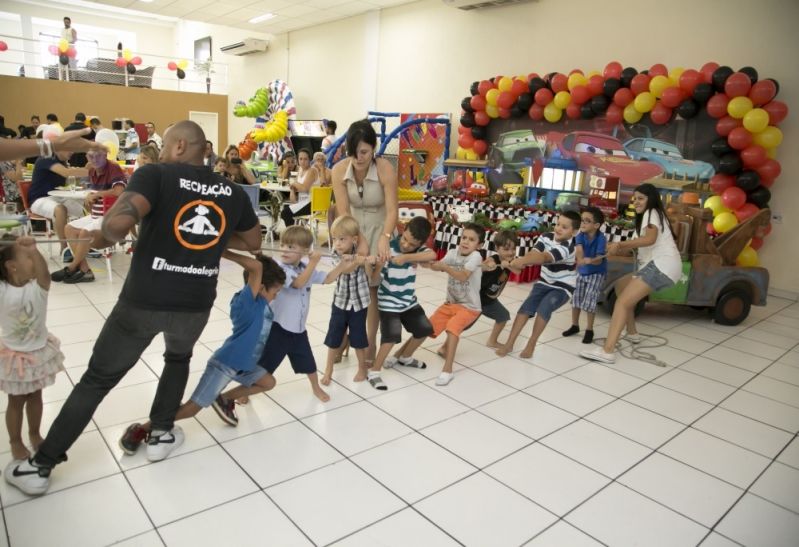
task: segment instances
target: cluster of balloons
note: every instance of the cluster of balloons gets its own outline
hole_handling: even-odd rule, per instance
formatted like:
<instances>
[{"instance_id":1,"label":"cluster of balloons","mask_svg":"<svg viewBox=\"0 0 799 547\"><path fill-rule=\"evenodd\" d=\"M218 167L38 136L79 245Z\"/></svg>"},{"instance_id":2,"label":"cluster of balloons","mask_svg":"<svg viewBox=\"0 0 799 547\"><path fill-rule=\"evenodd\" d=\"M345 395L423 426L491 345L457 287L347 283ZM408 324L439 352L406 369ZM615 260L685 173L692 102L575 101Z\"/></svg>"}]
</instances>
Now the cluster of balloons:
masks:
<instances>
[{"instance_id":1,"label":"cluster of balloons","mask_svg":"<svg viewBox=\"0 0 799 547\"><path fill-rule=\"evenodd\" d=\"M60 64L65 66L69 64L69 59L76 57L76 50L74 46L70 46L69 42L65 39L61 39L57 45L49 45L48 50L51 54L59 56L58 57Z\"/></svg>"},{"instance_id":2,"label":"cluster of balloons","mask_svg":"<svg viewBox=\"0 0 799 547\"><path fill-rule=\"evenodd\" d=\"M284 110L280 110L276 112L271 120L267 121L262 129L255 129L250 134L251 138L257 143L264 142L276 142L285 138L288 128L288 113Z\"/></svg>"},{"instance_id":3,"label":"cluster of balloons","mask_svg":"<svg viewBox=\"0 0 799 547\"><path fill-rule=\"evenodd\" d=\"M136 73L136 66L140 65L142 61L141 57L133 55L130 49L125 48L122 52L122 55L118 57L115 62L116 66L121 67L126 67L127 72L132 75Z\"/></svg>"},{"instance_id":4,"label":"cluster of balloons","mask_svg":"<svg viewBox=\"0 0 799 547\"><path fill-rule=\"evenodd\" d=\"M176 75L178 79L182 80L186 77L185 70L188 65L188 61L184 59L176 62L171 61L167 64L167 68L171 71L176 71Z\"/></svg>"}]
</instances>

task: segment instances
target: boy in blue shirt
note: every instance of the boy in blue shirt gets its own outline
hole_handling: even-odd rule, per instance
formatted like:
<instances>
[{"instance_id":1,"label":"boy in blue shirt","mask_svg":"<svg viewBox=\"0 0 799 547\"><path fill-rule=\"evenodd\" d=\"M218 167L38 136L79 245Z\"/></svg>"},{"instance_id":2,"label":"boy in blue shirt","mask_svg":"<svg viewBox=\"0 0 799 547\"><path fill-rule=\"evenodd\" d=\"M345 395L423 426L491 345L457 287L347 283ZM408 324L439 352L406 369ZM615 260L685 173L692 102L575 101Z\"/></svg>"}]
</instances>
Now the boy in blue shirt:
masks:
<instances>
[{"instance_id":1,"label":"boy in blue shirt","mask_svg":"<svg viewBox=\"0 0 799 547\"><path fill-rule=\"evenodd\" d=\"M587 344L592 343L594 334L593 328L596 308L599 293L604 285L607 272L607 262L606 258L607 238L599 229L604 221L604 216L601 210L595 207L588 207L581 213L581 225L580 232L575 238L575 261L577 265L578 275L572 302L572 326L563 332L563 336L570 336L579 332L579 318L581 310L587 311L587 324L582 343Z\"/></svg>"},{"instance_id":2,"label":"boy in blue shirt","mask_svg":"<svg viewBox=\"0 0 799 547\"><path fill-rule=\"evenodd\" d=\"M282 289L286 276L282 268L271 258L261 256L253 258L226 250L222 256L244 267L247 285L232 297L230 315L233 325L233 332L210 358L203 374L190 400L181 405L174 420L192 418L203 408L212 406L223 421L234 426L239 423L234 410L234 398L266 391L274 387L275 379L264 368L257 366L273 324L273 313L269 304ZM126 454L133 455L141 443L150 436L151 423L142 424L136 423L128 427L119 442ZM148 444L147 456L150 461L160 461L183 442L182 428L176 426L172 431L174 440L170 443ZM224 394L220 393L231 380L242 384Z\"/></svg>"}]
</instances>

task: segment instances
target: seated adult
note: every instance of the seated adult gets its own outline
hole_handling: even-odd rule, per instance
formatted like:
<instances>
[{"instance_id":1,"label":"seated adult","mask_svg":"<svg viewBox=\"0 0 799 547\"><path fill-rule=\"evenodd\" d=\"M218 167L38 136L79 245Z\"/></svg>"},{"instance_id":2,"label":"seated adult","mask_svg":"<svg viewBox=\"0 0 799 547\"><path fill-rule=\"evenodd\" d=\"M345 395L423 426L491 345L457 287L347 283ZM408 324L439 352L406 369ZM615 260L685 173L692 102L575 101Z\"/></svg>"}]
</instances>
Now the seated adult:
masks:
<instances>
[{"instance_id":1,"label":"seated adult","mask_svg":"<svg viewBox=\"0 0 799 547\"><path fill-rule=\"evenodd\" d=\"M297 164L296 157L293 151L287 151L278 163L278 167L277 178L282 179L287 179L290 177L291 173L297 170Z\"/></svg>"},{"instance_id":2,"label":"seated adult","mask_svg":"<svg viewBox=\"0 0 799 547\"><path fill-rule=\"evenodd\" d=\"M311 155L309 150L302 149L298 152L297 157L299 164L298 172L296 181L290 184L290 203L285 204L281 213L281 217L287 227L294 224L294 216L310 215L310 191L311 187L319 184L319 177L316 168L311 165Z\"/></svg>"},{"instance_id":3,"label":"seated adult","mask_svg":"<svg viewBox=\"0 0 799 547\"><path fill-rule=\"evenodd\" d=\"M330 186L332 182L332 172L326 165L326 155L322 152L316 152L313 156L313 165L316 169L319 175L320 186Z\"/></svg>"},{"instance_id":4,"label":"seated adult","mask_svg":"<svg viewBox=\"0 0 799 547\"><path fill-rule=\"evenodd\" d=\"M90 214L72 221L66 226L66 234L69 239L92 239L92 231L100 230L105 211L109 209L126 187L127 181L125 174L117 163L107 161L107 155L102 152L88 152L87 157L91 191L85 200L86 207L90 210ZM61 270L57 270L51 274L52 281L68 283L74 283L95 281L95 277L86 260L90 247L90 241L76 241L71 246L74 257L73 262Z\"/></svg>"},{"instance_id":5,"label":"seated adult","mask_svg":"<svg viewBox=\"0 0 799 547\"><path fill-rule=\"evenodd\" d=\"M238 148L234 145L230 145L225 152L225 159L227 159L229 163L228 170L229 178L235 182L241 184L255 184L256 180L253 174L243 163L240 157Z\"/></svg>"},{"instance_id":6,"label":"seated adult","mask_svg":"<svg viewBox=\"0 0 799 547\"><path fill-rule=\"evenodd\" d=\"M67 199L62 202L48 196L49 192L54 190L58 187L65 185L67 177L88 177L88 169L69 167L67 163L73 152L67 151L56 151L54 157L40 157L34 165L28 196L31 211L35 214L52 220L58 239L62 240L66 239L65 230L68 217L83 217L83 205L79 200ZM72 254L66 247L66 243L62 242L60 247L64 253L65 262L72 262Z\"/></svg>"}]
</instances>

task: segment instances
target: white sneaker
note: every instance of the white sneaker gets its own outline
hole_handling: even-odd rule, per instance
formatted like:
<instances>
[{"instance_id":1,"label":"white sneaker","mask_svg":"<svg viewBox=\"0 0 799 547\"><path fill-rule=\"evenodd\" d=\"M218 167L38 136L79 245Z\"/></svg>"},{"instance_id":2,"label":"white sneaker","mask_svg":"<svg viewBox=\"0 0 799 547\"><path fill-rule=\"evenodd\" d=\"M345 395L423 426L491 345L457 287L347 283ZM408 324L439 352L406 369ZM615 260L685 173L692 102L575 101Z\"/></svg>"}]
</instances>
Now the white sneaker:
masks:
<instances>
[{"instance_id":1,"label":"white sneaker","mask_svg":"<svg viewBox=\"0 0 799 547\"><path fill-rule=\"evenodd\" d=\"M637 333L633 334L628 333L624 336L624 340L625 339L633 344L638 344L642 342L643 341L643 337L641 334Z\"/></svg>"},{"instance_id":2,"label":"white sneaker","mask_svg":"<svg viewBox=\"0 0 799 547\"><path fill-rule=\"evenodd\" d=\"M615 363L616 357L615 353L606 353L602 347L598 346L594 348L589 350L584 350L580 352L580 356L587 359L611 364Z\"/></svg>"},{"instance_id":3,"label":"white sneaker","mask_svg":"<svg viewBox=\"0 0 799 547\"><path fill-rule=\"evenodd\" d=\"M48 490L50 483L50 477L51 468L34 465L30 459L12 460L6 467L3 474L7 483L17 488L26 494L31 495L42 495Z\"/></svg>"},{"instance_id":4,"label":"white sneaker","mask_svg":"<svg viewBox=\"0 0 799 547\"><path fill-rule=\"evenodd\" d=\"M435 386L446 386L451 382L454 377L453 373L442 372L438 377L435 382Z\"/></svg>"},{"instance_id":5,"label":"white sneaker","mask_svg":"<svg viewBox=\"0 0 799 547\"><path fill-rule=\"evenodd\" d=\"M152 433L150 434L146 450L147 459L152 462L160 461L166 458L169 454L183 443L185 436L182 428L178 426L174 426L172 430L161 434L157 436Z\"/></svg>"}]
</instances>

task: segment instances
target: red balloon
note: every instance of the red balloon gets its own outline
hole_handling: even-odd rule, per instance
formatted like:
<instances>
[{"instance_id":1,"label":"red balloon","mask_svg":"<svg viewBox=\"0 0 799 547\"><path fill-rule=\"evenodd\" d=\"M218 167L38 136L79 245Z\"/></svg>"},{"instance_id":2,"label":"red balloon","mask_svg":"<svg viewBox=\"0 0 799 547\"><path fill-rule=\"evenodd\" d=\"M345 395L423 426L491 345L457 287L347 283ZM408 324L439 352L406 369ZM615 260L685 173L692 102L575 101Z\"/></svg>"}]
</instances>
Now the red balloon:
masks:
<instances>
[{"instance_id":1,"label":"red balloon","mask_svg":"<svg viewBox=\"0 0 799 547\"><path fill-rule=\"evenodd\" d=\"M552 102L554 96L552 91L546 88L542 88L537 91L536 92L534 97L535 103L543 107Z\"/></svg>"},{"instance_id":2,"label":"red balloon","mask_svg":"<svg viewBox=\"0 0 799 547\"><path fill-rule=\"evenodd\" d=\"M481 96L485 97L486 93L491 89L495 87L494 86L490 81L486 80L482 80L478 85L478 91Z\"/></svg>"},{"instance_id":3,"label":"red balloon","mask_svg":"<svg viewBox=\"0 0 799 547\"><path fill-rule=\"evenodd\" d=\"M729 146L737 150L743 150L752 144L753 137L749 131L743 127L738 127L731 130L727 138Z\"/></svg>"},{"instance_id":4,"label":"red balloon","mask_svg":"<svg viewBox=\"0 0 799 547\"><path fill-rule=\"evenodd\" d=\"M486 100L483 96L478 94L471 97L470 101L470 105L474 111L484 111L486 107Z\"/></svg>"},{"instance_id":5,"label":"red balloon","mask_svg":"<svg viewBox=\"0 0 799 547\"><path fill-rule=\"evenodd\" d=\"M740 72L736 72L729 76L726 81L724 88L726 95L731 98L748 95L752 85L750 79L747 74Z\"/></svg>"},{"instance_id":6,"label":"red balloon","mask_svg":"<svg viewBox=\"0 0 799 547\"><path fill-rule=\"evenodd\" d=\"M721 200L725 207L732 210L736 210L743 206L746 202L746 192L736 186L728 188L721 194Z\"/></svg>"},{"instance_id":7,"label":"red balloon","mask_svg":"<svg viewBox=\"0 0 799 547\"><path fill-rule=\"evenodd\" d=\"M177 65L174 61L170 61L167 66L170 71L174 71L177 69Z\"/></svg>"},{"instance_id":8,"label":"red balloon","mask_svg":"<svg viewBox=\"0 0 799 547\"><path fill-rule=\"evenodd\" d=\"M700 72L702 75L702 81L705 83L712 83L712 76L716 69L717 69L721 66L715 62L708 62L701 67Z\"/></svg>"},{"instance_id":9,"label":"red balloon","mask_svg":"<svg viewBox=\"0 0 799 547\"><path fill-rule=\"evenodd\" d=\"M528 83L531 79L541 77L537 74L539 73L529 73L527 77L527 78Z\"/></svg>"},{"instance_id":10,"label":"red balloon","mask_svg":"<svg viewBox=\"0 0 799 547\"><path fill-rule=\"evenodd\" d=\"M499 107L499 117L503 119L509 119L511 116L511 112L509 108L507 108Z\"/></svg>"},{"instance_id":11,"label":"red balloon","mask_svg":"<svg viewBox=\"0 0 799 547\"><path fill-rule=\"evenodd\" d=\"M678 87L668 87L663 90L660 101L665 107L672 108L676 108L685 98L685 91Z\"/></svg>"},{"instance_id":12,"label":"red balloon","mask_svg":"<svg viewBox=\"0 0 799 547\"><path fill-rule=\"evenodd\" d=\"M755 106L760 106L765 104L772 100L777 92L776 84L770 80L761 80L752 85L750 90L748 90L749 96Z\"/></svg>"},{"instance_id":13,"label":"red balloon","mask_svg":"<svg viewBox=\"0 0 799 547\"><path fill-rule=\"evenodd\" d=\"M529 117L535 121L539 121L543 119L543 113L544 105L541 105L536 102L530 108L528 112Z\"/></svg>"},{"instance_id":14,"label":"red balloon","mask_svg":"<svg viewBox=\"0 0 799 547\"><path fill-rule=\"evenodd\" d=\"M729 102L729 98L724 94L718 93L709 99L707 106L707 111L710 116L716 118L720 118L727 115L727 106Z\"/></svg>"},{"instance_id":15,"label":"red balloon","mask_svg":"<svg viewBox=\"0 0 799 547\"><path fill-rule=\"evenodd\" d=\"M613 125L622 123L623 115L623 108L613 102L608 108L606 112L606 120ZM567 107L567 116L569 113L569 107ZM578 111L579 116L579 108Z\"/></svg>"},{"instance_id":16,"label":"red balloon","mask_svg":"<svg viewBox=\"0 0 799 547\"><path fill-rule=\"evenodd\" d=\"M743 163L744 167L751 169L757 168L765 163L768 159L766 150L762 146L756 145L751 145L741 151L740 156Z\"/></svg>"},{"instance_id":17,"label":"red balloon","mask_svg":"<svg viewBox=\"0 0 799 547\"><path fill-rule=\"evenodd\" d=\"M776 160L772 159L768 159L761 165L754 170L759 174L761 184L770 186L781 173L781 164Z\"/></svg>"},{"instance_id":18,"label":"red balloon","mask_svg":"<svg viewBox=\"0 0 799 547\"><path fill-rule=\"evenodd\" d=\"M509 91L501 92L497 100L497 105L501 108L508 109L512 106L515 101L514 95Z\"/></svg>"},{"instance_id":19,"label":"red balloon","mask_svg":"<svg viewBox=\"0 0 799 547\"><path fill-rule=\"evenodd\" d=\"M518 96L528 91L529 89L527 83L519 79L515 79L512 85L511 92L514 96L514 98L518 98Z\"/></svg>"},{"instance_id":20,"label":"red balloon","mask_svg":"<svg viewBox=\"0 0 799 547\"><path fill-rule=\"evenodd\" d=\"M474 115L476 125L483 126L487 126L490 122L490 118L485 111L477 111Z\"/></svg>"},{"instance_id":21,"label":"red balloon","mask_svg":"<svg viewBox=\"0 0 799 547\"><path fill-rule=\"evenodd\" d=\"M122 67L126 66L126 62L124 58L122 57L118 57L115 62L116 66L121 67Z\"/></svg>"},{"instance_id":22,"label":"red balloon","mask_svg":"<svg viewBox=\"0 0 799 547\"><path fill-rule=\"evenodd\" d=\"M70 46L67 51L66 53L69 58L75 58L77 53L76 49L74 46Z\"/></svg>"},{"instance_id":23,"label":"red balloon","mask_svg":"<svg viewBox=\"0 0 799 547\"><path fill-rule=\"evenodd\" d=\"M739 222L743 222L756 214L760 209L755 204L751 203L746 203L741 206L733 211ZM762 240L760 240L760 244L762 245Z\"/></svg>"},{"instance_id":24,"label":"red balloon","mask_svg":"<svg viewBox=\"0 0 799 547\"><path fill-rule=\"evenodd\" d=\"M5 51L9 48L8 47L7 43L1 40L0 41L0 52Z\"/></svg>"},{"instance_id":25,"label":"red balloon","mask_svg":"<svg viewBox=\"0 0 799 547\"><path fill-rule=\"evenodd\" d=\"M706 224L706 232L712 237L719 235L715 230L711 221Z\"/></svg>"},{"instance_id":26,"label":"red balloon","mask_svg":"<svg viewBox=\"0 0 799 547\"><path fill-rule=\"evenodd\" d=\"M588 90L592 96L596 96L603 93L604 79L599 75L594 75L589 78L587 85Z\"/></svg>"},{"instance_id":27,"label":"red balloon","mask_svg":"<svg viewBox=\"0 0 799 547\"><path fill-rule=\"evenodd\" d=\"M788 111L788 107L784 102L776 100L775 99L762 107L768 113L770 125L776 125L783 121L787 117Z\"/></svg>"},{"instance_id":28,"label":"red balloon","mask_svg":"<svg viewBox=\"0 0 799 547\"><path fill-rule=\"evenodd\" d=\"M574 68L576 69L572 69L569 73L569 76L575 73L577 73L583 75L584 75L584 73L581 69L577 68Z\"/></svg>"},{"instance_id":29,"label":"red balloon","mask_svg":"<svg viewBox=\"0 0 799 547\"><path fill-rule=\"evenodd\" d=\"M633 91L627 88L621 88L616 91L613 100L614 104L622 108L626 107L628 104L634 100L634 95Z\"/></svg>"},{"instance_id":30,"label":"red balloon","mask_svg":"<svg viewBox=\"0 0 799 547\"><path fill-rule=\"evenodd\" d=\"M580 105L574 102L570 102L566 109L566 114L569 119L579 119L581 116Z\"/></svg>"},{"instance_id":31,"label":"red balloon","mask_svg":"<svg viewBox=\"0 0 799 547\"><path fill-rule=\"evenodd\" d=\"M482 156L487 152L488 146L487 142L484 140L474 140L472 148L476 154Z\"/></svg>"},{"instance_id":32,"label":"red balloon","mask_svg":"<svg viewBox=\"0 0 799 547\"><path fill-rule=\"evenodd\" d=\"M653 64L649 71L649 77L653 78L658 75L668 76L668 70L665 65L661 63Z\"/></svg>"},{"instance_id":33,"label":"red balloon","mask_svg":"<svg viewBox=\"0 0 799 547\"><path fill-rule=\"evenodd\" d=\"M136 56L132 58L130 62L134 65L140 65L142 62L142 60L140 56Z\"/></svg>"},{"instance_id":34,"label":"red balloon","mask_svg":"<svg viewBox=\"0 0 799 547\"><path fill-rule=\"evenodd\" d=\"M467 149L471 149L474 143L474 139L469 132L464 134L460 135L458 139L458 145L462 148Z\"/></svg>"},{"instance_id":35,"label":"red balloon","mask_svg":"<svg viewBox=\"0 0 799 547\"><path fill-rule=\"evenodd\" d=\"M471 128L461 125L458 126L458 131L459 135L462 134L467 133L471 133Z\"/></svg>"},{"instance_id":36,"label":"red balloon","mask_svg":"<svg viewBox=\"0 0 799 547\"><path fill-rule=\"evenodd\" d=\"M692 69L687 69L679 76L679 87L688 94L692 94L696 85L703 82L703 75L699 71Z\"/></svg>"},{"instance_id":37,"label":"red balloon","mask_svg":"<svg viewBox=\"0 0 799 547\"><path fill-rule=\"evenodd\" d=\"M650 113L650 117L653 123L660 125L666 124L671 118L672 114L672 109L665 106L662 102L658 102Z\"/></svg>"},{"instance_id":38,"label":"red balloon","mask_svg":"<svg viewBox=\"0 0 799 547\"><path fill-rule=\"evenodd\" d=\"M718 173L713 176L710 180L709 184L711 189L714 193L718 195L722 195L725 190L731 187L735 186L736 181L735 176Z\"/></svg>"},{"instance_id":39,"label":"red balloon","mask_svg":"<svg viewBox=\"0 0 799 547\"><path fill-rule=\"evenodd\" d=\"M552 78L550 84L553 92L556 93L562 91L568 91L568 80L567 76L563 74L557 73Z\"/></svg>"},{"instance_id":40,"label":"red balloon","mask_svg":"<svg viewBox=\"0 0 799 547\"><path fill-rule=\"evenodd\" d=\"M743 126L743 123L741 119L732 118L731 116L725 116L720 118L716 124L716 131L720 136L727 137L733 129L739 128Z\"/></svg>"},{"instance_id":41,"label":"red balloon","mask_svg":"<svg viewBox=\"0 0 799 547\"><path fill-rule=\"evenodd\" d=\"M603 75L605 79L612 78L620 78L623 67L619 62L614 61L607 64L603 71Z\"/></svg>"},{"instance_id":42,"label":"red balloon","mask_svg":"<svg viewBox=\"0 0 799 547\"><path fill-rule=\"evenodd\" d=\"M578 105L581 105L588 101L591 97L590 93L586 86L579 85L572 88L571 93L571 102L572 102Z\"/></svg>"},{"instance_id":43,"label":"red balloon","mask_svg":"<svg viewBox=\"0 0 799 547\"><path fill-rule=\"evenodd\" d=\"M635 95L637 95L641 93L649 90L649 84L652 76L645 74L637 74L631 81L630 88Z\"/></svg>"},{"instance_id":44,"label":"red balloon","mask_svg":"<svg viewBox=\"0 0 799 547\"><path fill-rule=\"evenodd\" d=\"M755 250L758 250L762 247L763 243L763 239L759 237L753 237L750 242L749 245L751 247Z\"/></svg>"}]
</instances>

